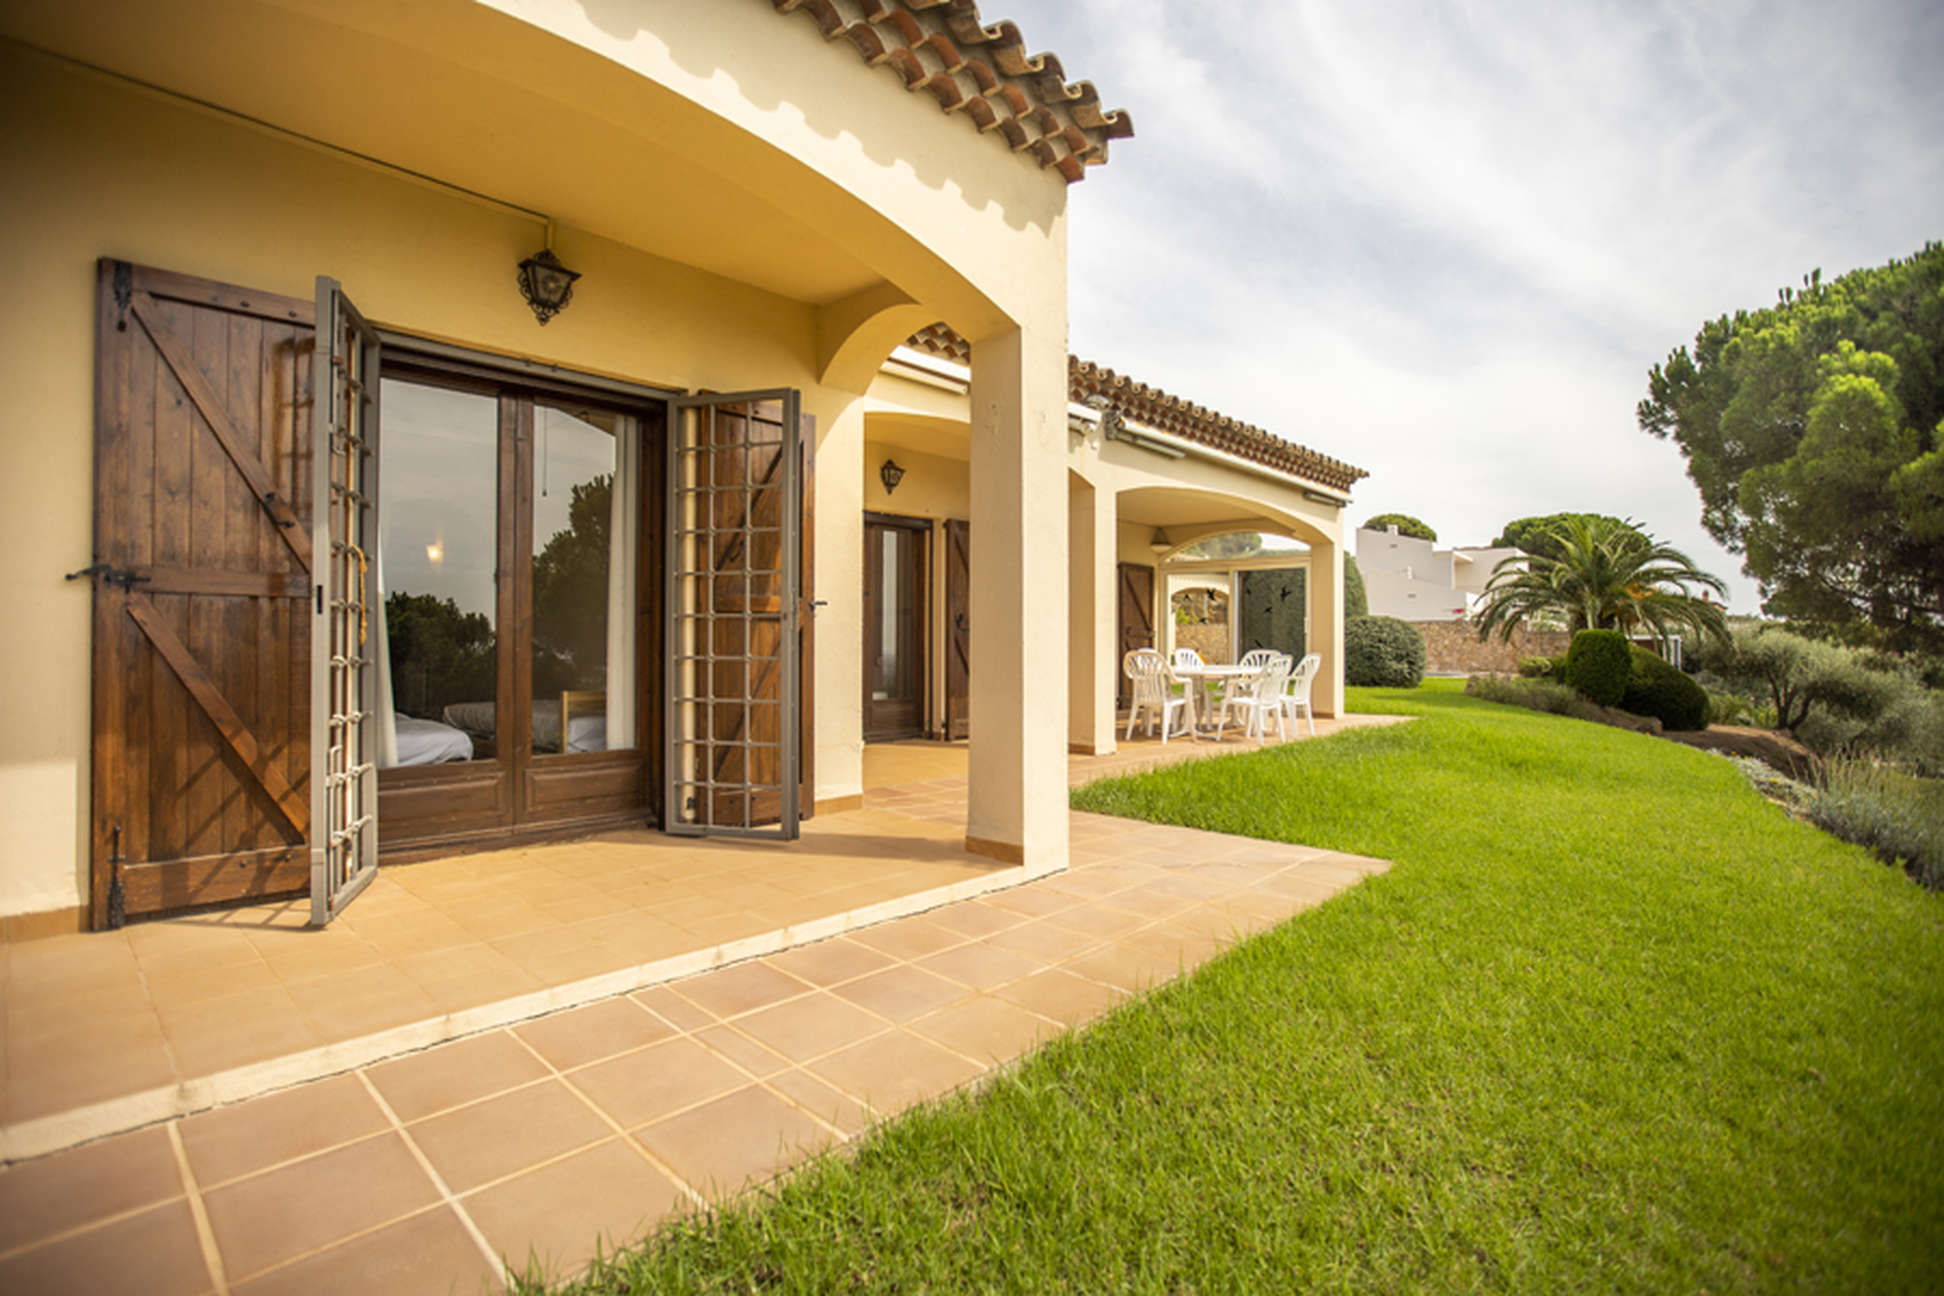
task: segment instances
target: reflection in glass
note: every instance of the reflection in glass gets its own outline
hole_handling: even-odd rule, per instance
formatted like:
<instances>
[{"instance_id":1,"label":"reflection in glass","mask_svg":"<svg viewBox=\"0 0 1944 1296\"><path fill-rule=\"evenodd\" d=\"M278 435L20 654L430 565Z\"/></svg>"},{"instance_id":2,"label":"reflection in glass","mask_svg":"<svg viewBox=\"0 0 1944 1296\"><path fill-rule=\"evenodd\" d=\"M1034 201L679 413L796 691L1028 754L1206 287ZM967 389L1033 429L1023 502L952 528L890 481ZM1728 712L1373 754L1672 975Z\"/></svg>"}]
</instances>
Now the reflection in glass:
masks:
<instances>
[{"instance_id":1,"label":"reflection in glass","mask_svg":"<svg viewBox=\"0 0 1944 1296\"><path fill-rule=\"evenodd\" d=\"M381 743L381 765L413 765L491 757L495 752L497 461L498 402L494 397L387 378L380 384L383 427L379 456L383 516L376 579L385 594L379 632L388 673L381 676L380 694L389 694L397 740Z\"/></svg>"},{"instance_id":2,"label":"reflection in glass","mask_svg":"<svg viewBox=\"0 0 1944 1296\"><path fill-rule=\"evenodd\" d=\"M536 402L534 413L532 616L532 747L536 753L588 752L633 746L633 655L626 633L632 625L636 569L633 476L633 419L612 412Z\"/></svg>"}]
</instances>

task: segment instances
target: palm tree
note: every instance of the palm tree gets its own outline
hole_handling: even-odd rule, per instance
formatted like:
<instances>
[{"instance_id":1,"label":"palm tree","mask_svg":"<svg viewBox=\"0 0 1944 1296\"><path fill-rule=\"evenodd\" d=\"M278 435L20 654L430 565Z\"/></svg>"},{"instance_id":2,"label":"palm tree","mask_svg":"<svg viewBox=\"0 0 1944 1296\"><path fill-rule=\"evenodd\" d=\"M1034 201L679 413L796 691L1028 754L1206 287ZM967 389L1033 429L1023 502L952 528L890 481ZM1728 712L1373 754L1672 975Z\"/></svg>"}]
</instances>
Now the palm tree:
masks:
<instances>
[{"instance_id":1,"label":"palm tree","mask_svg":"<svg viewBox=\"0 0 1944 1296\"><path fill-rule=\"evenodd\" d=\"M1559 543L1559 557L1535 554L1505 559L1494 568L1477 621L1481 640L1495 632L1508 641L1518 623L1538 612L1564 615L1570 629L1611 628L1631 633L1642 629L1664 640L1672 629L1687 628L1725 642L1728 634L1723 608L1697 595L1702 589L1725 594L1724 582L1697 567L1685 553L1656 540L1633 523L1591 515L1567 515L1553 532Z\"/></svg>"}]
</instances>

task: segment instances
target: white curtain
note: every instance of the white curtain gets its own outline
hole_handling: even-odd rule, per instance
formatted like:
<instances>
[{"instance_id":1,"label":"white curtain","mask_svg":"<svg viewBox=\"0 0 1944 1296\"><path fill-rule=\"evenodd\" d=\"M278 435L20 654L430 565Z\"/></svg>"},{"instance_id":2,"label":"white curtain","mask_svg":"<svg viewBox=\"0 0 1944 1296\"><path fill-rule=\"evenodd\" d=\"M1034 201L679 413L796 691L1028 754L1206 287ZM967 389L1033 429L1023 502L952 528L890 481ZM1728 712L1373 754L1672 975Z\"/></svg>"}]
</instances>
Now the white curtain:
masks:
<instances>
[{"instance_id":1,"label":"white curtain","mask_svg":"<svg viewBox=\"0 0 1944 1296\"><path fill-rule=\"evenodd\" d=\"M611 498L606 671L606 744L609 749L631 748L636 743L636 642L635 629L639 511L640 436L637 421L630 416L620 420L615 433L616 453Z\"/></svg>"},{"instance_id":2,"label":"white curtain","mask_svg":"<svg viewBox=\"0 0 1944 1296\"><path fill-rule=\"evenodd\" d=\"M384 524L381 506L378 528L377 553L368 556L370 586L366 598L370 608L370 640L366 647L376 666L377 763L380 768L392 768L399 764L397 725L389 651L389 640L385 598L386 586L383 573Z\"/></svg>"}]
</instances>

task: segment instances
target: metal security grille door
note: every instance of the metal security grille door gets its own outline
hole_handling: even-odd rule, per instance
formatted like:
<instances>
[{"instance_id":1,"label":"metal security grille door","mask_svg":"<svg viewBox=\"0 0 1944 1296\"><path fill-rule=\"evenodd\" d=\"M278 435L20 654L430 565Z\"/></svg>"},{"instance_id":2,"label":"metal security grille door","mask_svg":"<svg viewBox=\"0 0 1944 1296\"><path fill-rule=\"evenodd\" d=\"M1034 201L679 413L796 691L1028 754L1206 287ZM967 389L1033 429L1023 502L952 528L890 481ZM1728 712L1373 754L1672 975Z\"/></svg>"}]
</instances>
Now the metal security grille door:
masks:
<instances>
[{"instance_id":1,"label":"metal security grille door","mask_svg":"<svg viewBox=\"0 0 1944 1296\"><path fill-rule=\"evenodd\" d=\"M312 733L310 842L312 924L322 926L338 914L375 875L377 860L377 748L379 732L375 621L378 496L378 338L332 280L321 276L317 281L312 438L315 507L312 544L314 579L311 640Z\"/></svg>"},{"instance_id":2,"label":"metal security grille door","mask_svg":"<svg viewBox=\"0 0 1944 1296\"><path fill-rule=\"evenodd\" d=\"M666 829L673 833L797 837L799 814L799 627L801 518L799 397L794 390L770 390L676 400L668 444L667 504L672 538L665 606L668 657Z\"/></svg>"}]
</instances>

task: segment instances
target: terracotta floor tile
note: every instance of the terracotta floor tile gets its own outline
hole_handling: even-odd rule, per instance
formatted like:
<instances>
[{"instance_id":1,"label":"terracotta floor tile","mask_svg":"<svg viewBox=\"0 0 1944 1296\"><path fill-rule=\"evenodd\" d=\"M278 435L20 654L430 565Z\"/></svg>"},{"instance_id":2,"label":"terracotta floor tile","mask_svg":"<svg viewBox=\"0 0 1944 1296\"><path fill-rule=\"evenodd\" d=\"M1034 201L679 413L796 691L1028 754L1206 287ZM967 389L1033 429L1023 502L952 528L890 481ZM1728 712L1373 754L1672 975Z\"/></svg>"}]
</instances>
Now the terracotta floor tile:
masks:
<instances>
[{"instance_id":1,"label":"terracotta floor tile","mask_svg":"<svg viewBox=\"0 0 1944 1296\"><path fill-rule=\"evenodd\" d=\"M558 1069L563 1071L666 1039L675 1033L673 1027L629 997L623 996L536 1018L513 1028L516 1033Z\"/></svg>"},{"instance_id":2,"label":"terracotta floor tile","mask_svg":"<svg viewBox=\"0 0 1944 1296\"><path fill-rule=\"evenodd\" d=\"M593 1258L597 1244L604 1254L641 1237L671 1211L690 1202L677 1186L621 1140L615 1139L466 1197L464 1206L491 1244L516 1272L543 1274L556 1280L578 1273Z\"/></svg>"},{"instance_id":3,"label":"terracotta floor tile","mask_svg":"<svg viewBox=\"0 0 1944 1296\"><path fill-rule=\"evenodd\" d=\"M762 1181L833 1143L835 1136L801 1109L761 1085L753 1085L713 1100L699 1108L635 1130L635 1137L704 1196L714 1201L752 1181Z\"/></svg>"},{"instance_id":4,"label":"terracotta floor tile","mask_svg":"<svg viewBox=\"0 0 1944 1296\"><path fill-rule=\"evenodd\" d=\"M938 924L967 937L983 937L1017 925L1025 920L1025 916L1014 911L998 908L979 900L975 900L943 906L925 915Z\"/></svg>"},{"instance_id":5,"label":"terracotta floor tile","mask_svg":"<svg viewBox=\"0 0 1944 1296\"><path fill-rule=\"evenodd\" d=\"M784 1096L814 1116L836 1128L848 1140L870 1128L872 1114L861 1103L804 1069L797 1068L776 1074L765 1081L766 1086Z\"/></svg>"},{"instance_id":6,"label":"terracotta floor tile","mask_svg":"<svg viewBox=\"0 0 1944 1296\"><path fill-rule=\"evenodd\" d=\"M839 986L832 993L893 1022L900 1022L944 1006L966 996L969 990L959 983L910 965L900 965Z\"/></svg>"},{"instance_id":7,"label":"terracotta floor tile","mask_svg":"<svg viewBox=\"0 0 1944 1296\"><path fill-rule=\"evenodd\" d=\"M237 1281L278 1263L429 1206L438 1200L437 1190L396 1134L384 1134L230 1183L204 1194L205 1207L229 1277Z\"/></svg>"},{"instance_id":8,"label":"terracotta floor tile","mask_svg":"<svg viewBox=\"0 0 1944 1296\"><path fill-rule=\"evenodd\" d=\"M980 1075L986 1068L919 1036L900 1030L880 1035L812 1063L807 1070L882 1114L889 1115L916 1103L936 1097Z\"/></svg>"},{"instance_id":9,"label":"terracotta floor tile","mask_svg":"<svg viewBox=\"0 0 1944 1296\"><path fill-rule=\"evenodd\" d=\"M994 997L1014 1003L1071 1028L1089 1021L1119 1003L1127 995L1119 989L1059 969L1050 969L995 990Z\"/></svg>"},{"instance_id":10,"label":"terracotta floor tile","mask_svg":"<svg viewBox=\"0 0 1944 1296\"><path fill-rule=\"evenodd\" d=\"M1070 907L1076 902L1076 897L1026 884L994 893L984 898L984 902L998 908L1028 917L1043 917Z\"/></svg>"},{"instance_id":11,"label":"terracotta floor tile","mask_svg":"<svg viewBox=\"0 0 1944 1296\"><path fill-rule=\"evenodd\" d=\"M636 992L629 997L642 1006L649 1009L679 1030L692 1030L713 1024L718 1018L676 994L667 985L658 985Z\"/></svg>"},{"instance_id":12,"label":"terracotta floor tile","mask_svg":"<svg viewBox=\"0 0 1944 1296\"><path fill-rule=\"evenodd\" d=\"M781 952L767 957L764 962L814 985L827 987L890 966L895 960L891 956L846 938L839 937Z\"/></svg>"},{"instance_id":13,"label":"terracotta floor tile","mask_svg":"<svg viewBox=\"0 0 1944 1296\"><path fill-rule=\"evenodd\" d=\"M862 929L852 934L855 940L894 957L907 960L921 958L960 943L966 939L964 935L921 915L901 919Z\"/></svg>"},{"instance_id":14,"label":"terracotta floor tile","mask_svg":"<svg viewBox=\"0 0 1944 1296\"><path fill-rule=\"evenodd\" d=\"M759 961L751 961L676 982L671 987L682 996L721 1018L727 1019L806 992L812 988L807 982Z\"/></svg>"},{"instance_id":15,"label":"terracotta floor tile","mask_svg":"<svg viewBox=\"0 0 1944 1296\"><path fill-rule=\"evenodd\" d=\"M490 1263L452 1209L441 1206L340 1244L231 1288L239 1296L311 1296L315 1293L356 1293L360 1296L413 1296L430 1292L460 1294L500 1290L500 1271Z\"/></svg>"},{"instance_id":16,"label":"terracotta floor tile","mask_svg":"<svg viewBox=\"0 0 1944 1296\"><path fill-rule=\"evenodd\" d=\"M669 1115L748 1083L748 1076L718 1055L685 1036L577 1070L570 1075L571 1082L625 1129Z\"/></svg>"},{"instance_id":17,"label":"terracotta floor tile","mask_svg":"<svg viewBox=\"0 0 1944 1296\"><path fill-rule=\"evenodd\" d=\"M249 1064L269 1060L316 1047L325 1041L308 1018L294 1016L272 1022L250 1021L209 1023L196 1028L185 1027L168 1030L167 1034L181 1074L185 1077L205 1076Z\"/></svg>"},{"instance_id":18,"label":"terracotta floor tile","mask_svg":"<svg viewBox=\"0 0 1944 1296\"><path fill-rule=\"evenodd\" d=\"M1041 970L1046 964L1042 961L982 939L920 960L916 966L961 982L975 989L987 990Z\"/></svg>"},{"instance_id":19,"label":"terracotta floor tile","mask_svg":"<svg viewBox=\"0 0 1944 1296\"><path fill-rule=\"evenodd\" d=\"M1112 941L1129 934L1149 924L1152 920L1141 915L1114 908L1108 905L1088 902L1051 916L1046 921L1100 941Z\"/></svg>"},{"instance_id":20,"label":"terracotta floor tile","mask_svg":"<svg viewBox=\"0 0 1944 1296\"><path fill-rule=\"evenodd\" d=\"M1100 943L1099 939L1046 920L1036 920L996 933L987 939L988 944L1033 958L1044 964L1052 964L1074 956Z\"/></svg>"},{"instance_id":21,"label":"terracotta floor tile","mask_svg":"<svg viewBox=\"0 0 1944 1296\"><path fill-rule=\"evenodd\" d=\"M184 1188L166 1133L157 1126L0 1169L0 1253L97 1220L180 1196Z\"/></svg>"},{"instance_id":22,"label":"terracotta floor tile","mask_svg":"<svg viewBox=\"0 0 1944 1296\"><path fill-rule=\"evenodd\" d=\"M718 1025L696 1032L690 1037L756 1078L766 1077L791 1065L791 1060L747 1035L740 1029L751 1017L743 1017L734 1025ZM802 1000L795 1000L766 1011L791 1013Z\"/></svg>"},{"instance_id":23,"label":"terracotta floor tile","mask_svg":"<svg viewBox=\"0 0 1944 1296\"><path fill-rule=\"evenodd\" d=\"M502 1031L490 1033L444 1044L366 1069L369 1077L402 1122L407 1122L547 1076L547 1067L527 1049Z\"/></svg>"},{"instance_id":24,"label":"terracotta floor tile","mask_svg":"<svg viewBox=\"0 0 1944 1296\"><path fill-rule=\"evenodd\" d=\"M789 1059L801 1062L858 1041L887 1028L882 1017L832 994L822 991L739 1018L735 1027Z\"/></svg>"},{"instance_id":25,"label":"terracotta floor tile","mask_svg":"<svg viewBox=\"0 0 1944 1296\"><path fill-rule=\"evenodd\" d=\"M84 1293L88 1296L192 1296L212 1288L188 1202L179 1200L0 1260L0 1291L15 1293Z\"/></svg>"},{"instance_id":26,"label":"terracotta floor tile","mask_svg":"<svg viewBox=\"0 0 1944 1296\"><path fill-rule=\"evenodd\" d=\"M1180 957L1132 949L1118 945L1108 945L1060 965L1064 970L1130 991L1144 991L1175 976L1180 970Z\"/></svg>"},{"instance_id":27,"label":"terracotta floor tile","mask_svg":"<svg viewBox=\"0 0 1944 1296\"><path fill-rule=\"evenodd\" d=\"M613 1129L560 1081L544 1081L410 1125L407 1132L455 1194L463 1192L586 1145L602 1141Z\"/></svg>"},{"instance_id":28,"label":"terracotta floor tile","mask_svg":"<svg viewBox=\"0 0 1944 1296\"><path fill-rule=\"evenodd\" d=\"M179 1130L189 1164L203 1190L276 1164L370 1135L388 1127L387 1118L356 1075L340 1075L195 1115L180 1122Z\"/></svg>"},{"instance_id":29,"label":"terracotta floor tile","mask_svg":"<svg viewBox=\"0 0 1944 1296\"><path fill-rule=\"evenodd\" d=\"M97 1041L97 1046L73 1051L55 1050L43 1040L28 1049L10 1044L5 1092L5 1123L9 1124L176 1082L178 1078L158 1026L151 1031L111 1046Z\"/></svg>"},{"instance_id":30,"label":"terracotta floor tile","mask_svg":"<svg viewBox=\"0 0 1944 1296\"><path fill-rule=\"evenodd\" d=\"M989 1065L1005 1065L1060 1029L1055 1023L1011 1002L981 994L911 1022L908 1028L941 1044L964 1056Z\"/></svg>"}]
</instances>

